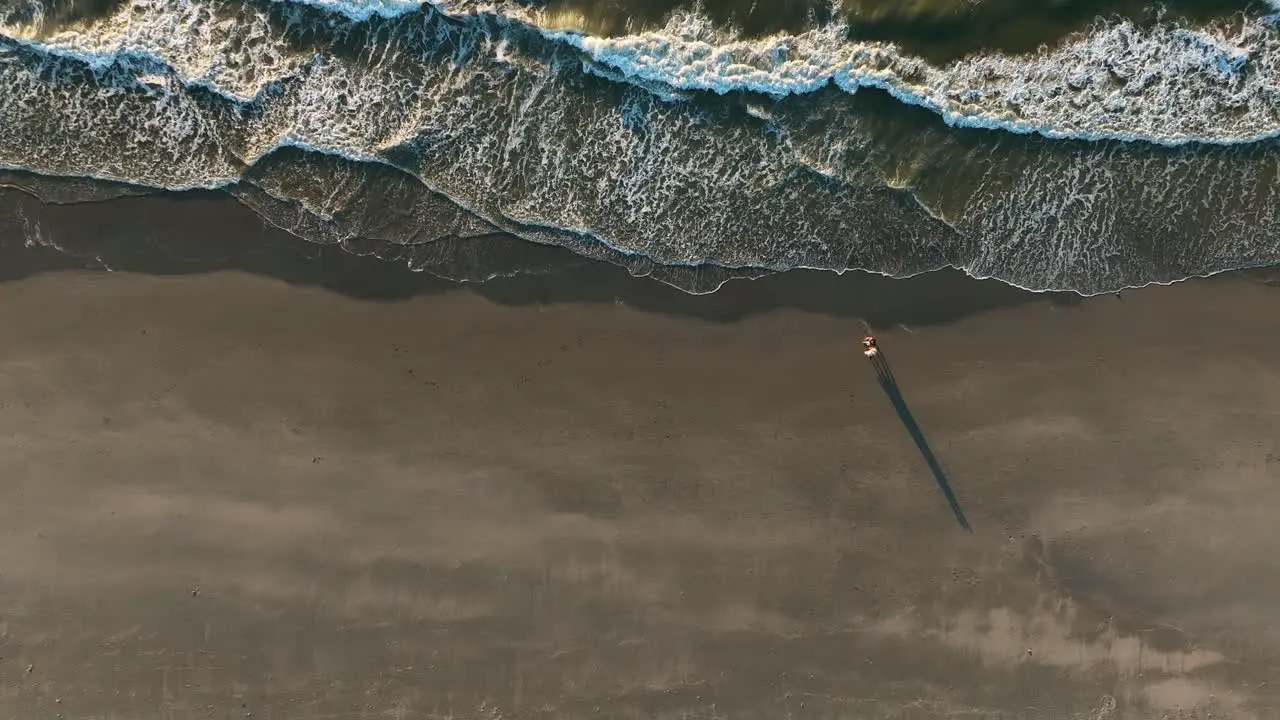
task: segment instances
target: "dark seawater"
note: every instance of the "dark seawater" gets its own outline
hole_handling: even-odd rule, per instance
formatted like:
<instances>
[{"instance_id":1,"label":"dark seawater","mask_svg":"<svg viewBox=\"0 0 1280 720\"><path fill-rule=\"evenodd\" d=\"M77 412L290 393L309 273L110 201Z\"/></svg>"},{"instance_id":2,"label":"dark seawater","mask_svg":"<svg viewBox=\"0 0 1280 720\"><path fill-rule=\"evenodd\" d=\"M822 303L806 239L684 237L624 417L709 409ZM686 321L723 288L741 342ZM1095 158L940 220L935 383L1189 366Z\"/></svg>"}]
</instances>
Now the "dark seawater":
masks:
<instances>
[{"instance_id":1,"label":"dark seawater","mask_svg":"<svg viewBox=\"0 0 1280 720\"><path fill-rule=\"evenodd\" d=\"M0 182L62 204L163 190L208 190L229 195L271 224L312 242L380 256L440 275L476 279L522 271L511 242L561 247L697 293L715 290L728 278L801 268L856 269L902 277L946 266L1034 290L1068 290L1089 294L1278 262L1280 250L1276 136L1280 134L1280 30L1268 4L1185 0L1156 7L1137 2L894 1L684 5L646 0L524 2L299 0L0 0L0 166L11 171ZM459 242L473 253L452 267Z\"/></svg>"}]
</instances>

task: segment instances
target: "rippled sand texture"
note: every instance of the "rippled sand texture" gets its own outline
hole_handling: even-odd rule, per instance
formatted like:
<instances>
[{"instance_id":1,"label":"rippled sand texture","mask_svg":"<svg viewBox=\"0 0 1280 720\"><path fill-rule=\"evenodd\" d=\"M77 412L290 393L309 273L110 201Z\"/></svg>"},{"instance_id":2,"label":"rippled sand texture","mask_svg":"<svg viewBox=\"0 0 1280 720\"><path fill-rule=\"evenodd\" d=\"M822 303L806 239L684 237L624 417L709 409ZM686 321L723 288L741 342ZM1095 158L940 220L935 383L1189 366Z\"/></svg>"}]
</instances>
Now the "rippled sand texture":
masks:
<instances>
[{"instance_id":1,"label":"rippled sand texture","mask_svg":"<svg viewBox=\"0 0 1280 720\"><path fill-rule=\"evenodd\" d=\"M743 283L737 307L773 307L726 323L680 312L717 296L636 309L633 283L608 275L616 300L538 303L490 286L494 301L461 287L425 286L418 296L373 302L235 272L164 278L64 271L0 284L0 534L0 714L9 717L433 717L1038 718L1275 717L1280 646L1274 614L1280 475L1280 349L1273 326L1276 288L1232 277L1091 299L1071 308L1034 297L938 325L928 313L974 311L966 295L932 296L933 281L908 284L915 296L861 295L854 274L813 313L753 293L780 285ZM975 529L958 529L917 451L856 348L858 308L829 312L854 296L877 316L897 380Z\"/></svg>"}]
</instances>

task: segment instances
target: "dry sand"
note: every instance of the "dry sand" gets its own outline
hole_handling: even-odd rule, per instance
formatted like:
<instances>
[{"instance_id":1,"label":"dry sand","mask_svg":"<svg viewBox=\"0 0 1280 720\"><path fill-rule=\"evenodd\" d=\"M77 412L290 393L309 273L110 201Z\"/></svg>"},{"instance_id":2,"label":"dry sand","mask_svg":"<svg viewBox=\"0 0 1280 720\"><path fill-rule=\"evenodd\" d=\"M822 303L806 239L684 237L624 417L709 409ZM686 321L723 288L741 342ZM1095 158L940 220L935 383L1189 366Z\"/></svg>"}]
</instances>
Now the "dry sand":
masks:
<instances>
[{"instance_id":1,"label":"dry sand","mask_svg":"<svg viewBox=\"0 0 1280 720\"><path fill-rule=\"evenodd\" d=\"M898 283L855 274L734 283L721 297L684 298L604 269L585 269L469 289L428 282L381 300L235 270L167 277L68 270L37 273L0 286L0 718L677 718L1027 718L1280 717L1280 334L1280 290L1239 274L1064 304L947 274ZM873 317L903 392L975 530L961 531L856 344L860 315ZM336 259L375 284L387 269Z\"/></svg>"}]
</instances>

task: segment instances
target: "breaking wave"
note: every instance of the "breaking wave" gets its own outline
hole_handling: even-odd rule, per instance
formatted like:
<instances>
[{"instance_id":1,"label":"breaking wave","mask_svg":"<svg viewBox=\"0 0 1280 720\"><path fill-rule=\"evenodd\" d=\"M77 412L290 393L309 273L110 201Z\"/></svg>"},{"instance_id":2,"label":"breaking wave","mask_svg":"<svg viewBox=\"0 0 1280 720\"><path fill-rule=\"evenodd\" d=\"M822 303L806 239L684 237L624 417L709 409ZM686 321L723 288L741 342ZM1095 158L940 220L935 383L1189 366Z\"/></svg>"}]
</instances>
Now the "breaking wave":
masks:
<instances>
[{"instance_id":1,"label":"breaking wave","mask_svg":"<svg viewBox=\"0 0 1280 720\"><path fill-rule=\"evenodd\" d=\"M1025 58L986 53L938 68L889 44L847 42L847 28L839 24L803 35L719 44L702 40L675 23L669 32L622 38L599 38L564 32L554 34L625 77L660 83L675 89L725 93L745 91L776 96L810 93L831 84L851 94L868 87L883 90L902 102L931 110L952 126L1040 134L1053 139L1130 140L1163 144L1255 142L1280 135L1280 38L1267 19L1240 19L1232 26L1192 29L1169 25L1143 30L1128 22L1099 23L1093 31L1062 46Z\"/></svg>"},{"instance_id":2,"label":"breaking wave","mask_svg":"<svg viewBox=\"0 0 1280 720\"><path fill-rule=\"evenodd\" d=\"M694 291L712 290L726 275L807 267L906 275L949 265L1031 289L1066 289L1092 293L1275 262L1280 258L1275 135L1280 134L1280 36L1269 17L1239 14L1202 26L1100 19L1090 30L1030 54L978 53L938 66L888 43L851 40L839 21L803 33L744 40L689 13L675 14L664 30L609 38L555 28L537 7L501 4L247 0L123 0L97 16L58 21L39 3L0 10L0 166L49 176L86 177L163 189L222 188L278 226L316 242L389 249L504 233L617 263Z\"/></svg>"}]
</instances>

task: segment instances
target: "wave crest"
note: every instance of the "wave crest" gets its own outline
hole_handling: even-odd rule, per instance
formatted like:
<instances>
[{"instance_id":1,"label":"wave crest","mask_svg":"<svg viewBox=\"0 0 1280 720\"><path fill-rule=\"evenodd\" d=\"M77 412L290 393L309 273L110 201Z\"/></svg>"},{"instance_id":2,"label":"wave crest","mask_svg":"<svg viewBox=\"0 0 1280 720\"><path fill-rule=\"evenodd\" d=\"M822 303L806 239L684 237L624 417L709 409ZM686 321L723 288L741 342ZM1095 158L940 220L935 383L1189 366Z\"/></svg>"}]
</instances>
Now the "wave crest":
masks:
<instances>
[{"instance_id":1,"label":"wave crest","mask_svg":"<svg viewBox=\"0 0 1280 720\"><path fill-rule=\"evenodd\" d=\"M710 42L705 28L685 28L680 40L600 40L608 53L571 34L540 31L500 14L378 5L386 12L342 13L286 2L211 3L128 0L112 14L84 27L0 39L0 165L52 175L87 175L160 188L226 188L274 222L315 241L410 246L498 231L695 284L691 269L859 268L903 276L950 264L1029 288L1097 292L1280 259L1280 192L1268 181L1277 171L1274 144L1224 136L1269 127L1263 101L1273 37L1245 18L1237 34L1106 24L1061 49L1031 58L975 57L940 70L879 44L857 61L894 82L834 81L807 40L773 39L743 58ZM911 82L952 103L983 77L988 93L970 104L981 109L1020 90L1009 69L1036 62L1047 78L1023 87L1022 122L1061 107L1052 130L1008 132L949 128L897 83ZM1045 139L1094 136L1105 118L1154 124L1150 143ZM1109 60L1096 82L1053 64L1065 51ZM804 92L762 92L750 77L777 77L776 67L791 67ZM1201 86L1236 92L1235 125L1218 126L1227 110L1203 97ZM1134 103L1127 110L1098 115L1103 80ZM1143 104L1168 92L1206 111L1198 114ZM841 52L853 47L829 30L811 41ZM1217 132L1214 142L1183 143L1188 128ZM719 71L738 85L698 87ZM370 167L393 172L395 183L365 177ZM630 75L623 58L643 64L651 76ZM1053 90L1051 79L1080 86L1074 94ZM1169 75L1146 72L1159 59Z\"/></svg>"},{"instance_id":2,"label":"wave crest","mask_svg":"<svg viewBox=\"0 0 1280 720\"><path fill-rule=\"evenodd\" d=\"M887 43L847 41L847 27L837 24L802 35L720 43L709 42L685 31L686 20L674 21L667 31L619 38L601 38L566 32L549 33L625 76L678 89L725 93L750 92L777 97L814 92L831 84L851 94L868 87L883 90L905 103L926 108L954 126L1039 134L1053 139L1126 140L1164 144L1256 142L1280 134L1280 38L1267 20L1240 17L1219 26L1193 29L1168 24L1144 30L1127 21L1100 22L1093 30L1059 47L1028 56L975 55L938 68Z\"/></svg>"}]
</instances>

